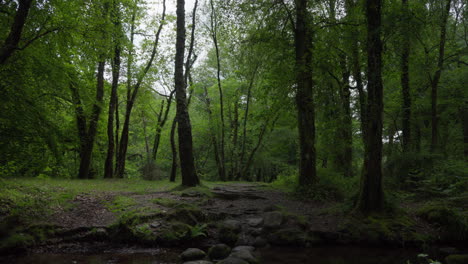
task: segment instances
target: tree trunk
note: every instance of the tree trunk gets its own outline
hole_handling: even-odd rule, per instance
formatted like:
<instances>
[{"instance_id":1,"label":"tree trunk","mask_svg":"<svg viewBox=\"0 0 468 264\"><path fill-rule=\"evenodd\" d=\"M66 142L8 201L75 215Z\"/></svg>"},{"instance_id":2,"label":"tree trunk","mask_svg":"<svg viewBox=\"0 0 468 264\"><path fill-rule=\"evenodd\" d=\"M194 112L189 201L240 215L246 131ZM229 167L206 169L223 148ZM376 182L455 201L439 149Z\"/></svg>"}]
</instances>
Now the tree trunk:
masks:
<instances>
[{"instance_id":1,"label":"tree trunk","mask_svg":"<svg viewBox=\"0 0 468 264\"><path fill-rule=\"evenodd\" d=\"M170 137L171 148L172 154L172 163L170 176L170 180L171 182L175 182L177 171L177 149L175 141L175 132L177 124L177 119L178 118L174 117L171 128Z\"/></svg>"},{"instance_id":2,"label":"tree trunk","mask_svg":"<svg viewBox=\"0 0 468 264\"><path fill-rule=\"evenodd\" d=\"M149 59L145 67L142 72L138 75L137 81L133 88L128 90L127 103L125 116L124 123L120 140L119 152L116 167L116 174L118 178L123 178L124 172L125 170L126 156L128 145L129 130L131 113L140 87L142 83L144 78L148 72L151 67L153 62L156 55L160 35L162 28L165 23L166 7L165 0L163 2L163 11L159 27L158 28L153 45L151 54Z\"/></svg>"},{"instance_id":3,"label":"tree trunk","mask_svg":"<svg viewBox=\"0 0 468 264\"><path fill-rule=\"evenodd\" d=\"M86 117L84 111L83 106L79 92L78 88L74 85L76 85L72 80L69 86L71 92L73 105L74 105L77 124L78 138L79 136L80 146L79 151L80 157L80 161L83 151L85 147L87 135L87 126Z\"/></svg>"},{"instance_id":4,"label":"tree trunk","mask_svg":"<svg viewBox=\"0 0 468 264\"><path fill-rule=\"evenodd\" d=\"M220 73L221 69L220 61L219 48L217 38L217 20L216 15L214 12L214 7L213 0L210 0L211 10L211 24L212 36L215 47L216 54L217 68L217 82L219 94L220 106L220 118L221 122L220 135L221 133L219 150L220 156L219 155L222 171L222 175L220 175L220 179L226 179L225 158L225 125L224 116L223 89L222 89Z\"/></svg>"},{"instance_id":5,"label":"tree trunk","mask_svg":"<svg viewBox=\"0 0 468 264\"><path fill-rule=\"evenodd\" d=\"M464 157L468 162L468 101L465 101L461 108L460 112L461 116L462 127L463 137L464 153Z\"/></svg>"},{"instance_id":6,"label":"tree trunk","mask_svg":"<svg viewBox=\"0 0 468 264\"><path fill-rule=\"evenodd\" d=\"M312 62L312 37L307 8L307 0L299 0L296 4L296 27L294 37L295 42L296 64L296 81L297 87L296 96L296 100L298 115L298 123L300 154L299 177L299 184L302 186L314 184L317 180L316 171L315 131L315 113L313 95L313 86L311 62Z\"/></svg>"},{"instance_id":7,"label":"tree trunk","mask_svg":"<svg viewBox=\"0 0 468 264\"><path fill-rule=\"evenodd\" d=\"M104 73L105 61L103 60L98 63L97 83L96 94L96 101L93 106L92 112L89 124L89 126L86 138L86 142L82 151L79 173L78 177L81 179L85 179L89 178L89 170L94 143L97 132L98 123L100 115L102 109L102 105L104 93Z\"/></svg>"},{"instance_id":8,"label":"tree trunk","mask_svg":"<svg viewBox=\"0 0 468 264\"><path fill-rule=\"evenodd\" d=\"M440 79L443 66L445 50L446 34L446 28L448 17L450 13L451 0L447 0L446 3L445 11L442 16L442 20L440 25L441 31L440 30L439 53L437 67L437 69L431 81L431 135L431 152L435 152L438 147L438 119L437 108L438 86Z\"/></svg>"},{"instance_id":9,"label":"tree trunk","mask_svg":"<svg viewBox=\"0 0 468 264\"><path fill-rule=\"evenodd\" d=\"M195 170L191 125L187 104L186 91L186 85L183 72L185 47L185 0L177 0L177 7L176 11L177 17L176 49L175 62L175 74L176 108L177 108L176 112L178 125L179 153L182 179L182 186L195 186L199 184L199 180Z\"/></svg>"},{"instance_id":10,"label":"tree trunk","mask_svg":"<svg viewBox=\"0 0 468 264\"><path fill-rule=\"evenodd\" d=\"M380 38L381 32L381 8L382 4L381 0L366 0L367 27L367 46L368 66L367 73L368 81L367 88L368 92L367 121L367 131L366 138L367 144L361 181L361 186L357 208L361 212L365 214L382 211L384 204L384 199L382 185L382 125L383 103L383 88L381 72L382 68L382 43Z\"/></svg>"},{"instance_id":11,"label":"tree trunk","mask_svg":"<svg viewBox=\"0 0 468 264\"><path fill-rule=\"evenodd\" d=\"M104 178L113 178L114 168L114 153L115 149L114 128L114 115L116 111L117 107L117 91L119 82L121 62L121 47L120 43L121 33L121 26L119 9L118 4L114 1L114 8L113 12L115 29L119 32L114 38L114 56L112 60L112 78L111 93L109 105L107 130L108 142L107 156L105 163Z\"/></svg>"},{"instance_id":12,"label":"tree trunk","mask_svg":"<svg viewBox=\"0 0 468 264\"><path fill-rule=\"evenodd\" d=\"M11 26L10 31L4 43L0 48L0 65L5 64L7 60L14 52L18 47L19 42L21 39L22 33L33 0L20 0L18 9L16 12L13 23Z\"/></svg>"},{"instance_id":13,"label":"tree trunk","mask_svg":"<svg viewBox=\"0 0 468 264\"><path fill-rule=\"evenodd\" d=\"M409 79L409 61L410 49L409 28L409 24L410 14L408 8L408 0L402 0L403 9L404 15L404 25L402 28L403 32L402 33L403 39L402 43L401 68L402 103L403 115L402 120L403 152L409 152L411 148L411 97Z\"/></svg>"},{"instance_id":14,"label":"tree trunk","mask_svg":"<svg viewBox=\"0 0 468 264\"><path fill-rule=\"evenodd\" d=\"M240 165L238 165L243 163L246 150L247 131L247 127L249 111L251 98L251 93L255 79L259 66L257 65L254 71L250 80L247 93L246 104L246 108L244 113L243 126L242 143L241 148L241 152L239 158L238 164L236 166L236 173L235 177L239 179L242 175L241 174Z\"/></svg>"},{"instance_id":15,"label":"tree trunk","mask_svg":"<svg viewBox=\"0 0 468 264\"><path fill-rule=\"evenodd\" d=\"M342 170L345 177L350 177L353 175L352 160L353 156L352 149L353 142L352 131L352 115L350 105L350 99L351 93L349 87L349 80L350 74L346 66L346 56L343 56L341 61L342 71L342 81L340 95L342 112L341 117L342 117L341 132L344 146L342 151L343 159L343 166Z\"/></svg>"},{"instance_id":16,"label":"tree trunk","mask_svg":"<svg viewBox=\"0 0 468 264\"><path fill-rule=\"evenodd\" d=\"M225 174L223 174L223 165L220 158L220 154L219 152L218 145L215 133L213 131L213 123L212 112L210 103L210 99L208 95L207 87L205 86L204 85L204 90L205 102L208 115L209 119L208 121L212 128L210 134L212 145L213 143L215 162L217 167L219 179L222 181L226 181Z\"/></svg>"}]
</instances>

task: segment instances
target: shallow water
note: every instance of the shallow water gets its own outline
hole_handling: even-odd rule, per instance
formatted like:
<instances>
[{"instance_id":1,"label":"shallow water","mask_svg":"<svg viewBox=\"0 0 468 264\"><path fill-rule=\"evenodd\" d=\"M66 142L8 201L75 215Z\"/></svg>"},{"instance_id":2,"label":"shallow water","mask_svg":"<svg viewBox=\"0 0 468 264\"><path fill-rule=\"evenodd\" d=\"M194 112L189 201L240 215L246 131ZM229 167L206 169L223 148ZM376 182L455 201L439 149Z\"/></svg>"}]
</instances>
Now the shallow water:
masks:
<instances>
[{"instance_id":1,"label":"shallow water","mask_svg":"<svg viewBox=\"0 0 468 264\"><path fill-rule=\"evenodd\" d=\"M351 247L324 247L304 249L298 248L279 248L275 247L261 250L256 253L261 255L262 263L267 264L342 264L405 264L409 259L414 263L418 252L414 250L398 249L388 249L364 247ZM17 256L6 259L0 259L0 263L19 264L173 264L180 263L178 257L179 251L169 250L149 250L142 252L125 252L97 254L32 254L24 256Z\"/></svg>"}]
</instances>

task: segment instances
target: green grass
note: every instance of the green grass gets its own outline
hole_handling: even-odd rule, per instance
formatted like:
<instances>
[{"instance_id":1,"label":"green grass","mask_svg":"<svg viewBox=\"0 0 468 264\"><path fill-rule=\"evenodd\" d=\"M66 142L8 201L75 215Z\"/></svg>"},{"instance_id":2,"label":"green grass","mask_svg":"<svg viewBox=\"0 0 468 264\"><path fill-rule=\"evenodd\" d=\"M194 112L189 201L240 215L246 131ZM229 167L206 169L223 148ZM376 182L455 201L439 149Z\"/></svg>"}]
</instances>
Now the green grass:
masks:
<instances>
[{"instance_id":1,"label":"green grass","mask_svg":"<svg viewBox=\"0 0 468 264\"><path fill-rule=\"evenodd\" d=\"M78 180L56 179L24 178L10 178L6 179L0 178L0 215L16 215L25 220L32 219L38 220L38 216L45 217L57 207L65 207L69 205L68 201L73 200L78 194L85 193L91 194L95 193L112 192L122 193L126 192L147 193L159 191L164 191L175 187L179 183L172 183L168 181L156 181L132 180L120 179L122 180ZM132 202L122 198L117 200L110 206L117 211Z\"/></svg>"}]
</instances>

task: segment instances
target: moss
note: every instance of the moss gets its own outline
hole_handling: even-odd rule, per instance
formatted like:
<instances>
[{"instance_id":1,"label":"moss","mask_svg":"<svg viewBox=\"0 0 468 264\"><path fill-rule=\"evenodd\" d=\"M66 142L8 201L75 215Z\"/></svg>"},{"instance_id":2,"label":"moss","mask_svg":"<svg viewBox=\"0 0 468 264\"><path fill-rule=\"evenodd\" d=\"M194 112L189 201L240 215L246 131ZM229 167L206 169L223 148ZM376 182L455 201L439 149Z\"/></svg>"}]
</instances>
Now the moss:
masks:
<instances>
[{"instance_id":1,"label":"moss","mask_svg":"<svg viewBox=\"0 0 468 264\"><path fill-rule=\"evenodd\" d=\"M121 212L128 210L133 206L136 205L136 201L133 198L124 196L116 196L112 202L108 203L106 203L106 207L112 212L116 213Z\"/></svg>"},{"instance_id":2,"label":"moss","mask_svg":"<svg viewBox=\"0 0 468 264\"><path fill-rule=\"evenodd\" d=\"M445 260L447 264L467 264L468 262L468 255L450 255L446 257Z\"/></svg>"},{"instance_id":3,"label":"moss","mask_svg":"<svg viewBox=\"0 0 468 264\"><path fill-rule=\"evenodd\" d=\"M459 212L455 208L451 208L442 204L432 203L426 205L417 212L417 215L429 223L441 229L443 233L444 239L452 239L459 240L465 239L468 235L468 224L466 218Z\"/></svg>"},{"instance_id":4,"label":"moss","mask_svg":"<svg viewBox=\"0 0 468 264\"><path fill-rule=\"evenodd\" d=\"M390 215L388 216L375 215L364 218L360 217L350 218L343 224L342 229L348 232L353 240L371 243L377 243L404 244L408 242L413 242L420 239L415 237L416 232L414 230L414 223L407 215Z\"/></svg>"},{"instance_id":5,"label":"moss","mask_svg":"<svg viewBox=\"0 0 468 264\"><path fill-rule=\"evenodd\" d=\"M15 233L7 237L0 242L0 251L2 251L14 249L18 249L25 248L27 247L35 244L35 240L34 237L28 234L24 233Z\"/></svg>"},{"instance_id":6,"label":"moss","mask_svg":"<svg viewBox=\"0 0 468 264\"><path fill-rule=\"evenodd\" d=\"M152 202L159 205L166 207L172 208L180 204L181 202L178 201L173 199L165 198L157 198L150 201Z\"/></svg>"},{"instance_id":7,"label":"moss","mask_svg":"<svg viewBox=\"0 0 468 264\"><path fill-rule=\"evenodd\" d=\"M168 214L166 218L171 221L171 220L175 220L191 225L195 225L199 223L203 222L207 219L206 218L205 216L199 208L177 208Z\"/></svg>"},{"instance_id":8,"label":"moss","mask_svg":"<svg viewBox=\"0 0 468 264\"><path fill-rule=\"evenodd\" d=\"M211 189L205 186L201 185L200 186L192 187L187 187L181 186L177 187L172 190L172 193L178 195L182 197L199 197L210 198L214 197L214 195L211 191Z\"/></svg>"}]
</instances>

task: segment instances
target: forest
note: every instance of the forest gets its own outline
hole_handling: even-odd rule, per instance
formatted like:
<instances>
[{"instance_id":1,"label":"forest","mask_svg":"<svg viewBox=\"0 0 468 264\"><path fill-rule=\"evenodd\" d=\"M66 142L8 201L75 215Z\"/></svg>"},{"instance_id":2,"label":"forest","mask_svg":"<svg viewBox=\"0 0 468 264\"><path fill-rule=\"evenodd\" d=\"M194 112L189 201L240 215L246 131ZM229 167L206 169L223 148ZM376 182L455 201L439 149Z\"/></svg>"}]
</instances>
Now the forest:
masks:
<instances>
[{"instance_id":1,"label":"forest","mask_svg":"<svg viewBox=\"0 0 468 264\"><path fill-rule=\"evenodd\" d=\"M468 2L461 0L255 0L0 0L0 263L72 263L106 263L251 263L315 263L324 264L351 263L468 263Z\"/></svg>"}]
</instances>

